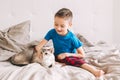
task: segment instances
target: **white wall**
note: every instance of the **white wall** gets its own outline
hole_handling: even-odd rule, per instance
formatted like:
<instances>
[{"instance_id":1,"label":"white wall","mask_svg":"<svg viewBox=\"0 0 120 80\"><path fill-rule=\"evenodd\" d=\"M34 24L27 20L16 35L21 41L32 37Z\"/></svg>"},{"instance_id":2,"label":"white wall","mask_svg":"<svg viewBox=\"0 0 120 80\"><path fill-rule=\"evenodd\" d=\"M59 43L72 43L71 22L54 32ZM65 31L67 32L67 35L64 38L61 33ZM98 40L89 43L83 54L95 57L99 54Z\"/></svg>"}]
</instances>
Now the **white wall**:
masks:
<instances>
[{"instance_id":1,"label":"white wall","mask_svg":"<svg viewBox=\"0 0 120 80\"><path fill-rule=\"evenodd\" d=\"M43 37L48 30L49 29L53 27L53 19L55 12L59 10L61 8L66 7L72 10L74 15L73 23L73 27L71 28L75 31L73 32L78 32L82 34L92 42L96 42L100 40L103 40L111 43L113 40L113 1L115 0L0 0L0 29L4 29L5 28L10 27L10 26L26 20L31 20L31 38L32 40L41 38L42 37ZM117 29L118 28L114 29L117 30ZM116 32L115 36L117 34Z\"/></svg>"},{"instance_id":2,"label":"white wall","mask_svg":"<svg viewBox=\"0 0 120 80\"><path fill-rule=\"evenodd\" d=\"M114 3L114 9L113 13L114 19L114 26L113 24L114 33L113 40L114 38L114 43L119 44L120 44L120 0L115 0Z\"/></svg>"}]
</instances>

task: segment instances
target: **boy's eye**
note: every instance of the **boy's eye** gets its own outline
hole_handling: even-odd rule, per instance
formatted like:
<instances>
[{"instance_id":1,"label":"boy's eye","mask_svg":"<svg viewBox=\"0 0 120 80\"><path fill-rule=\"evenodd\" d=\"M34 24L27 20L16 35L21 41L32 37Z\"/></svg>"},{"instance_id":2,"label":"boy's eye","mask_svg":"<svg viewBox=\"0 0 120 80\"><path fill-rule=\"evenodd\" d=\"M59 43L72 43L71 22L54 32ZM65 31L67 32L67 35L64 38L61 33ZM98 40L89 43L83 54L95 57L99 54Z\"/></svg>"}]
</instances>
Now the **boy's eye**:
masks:
<instances>
[{"instance_id":1,"label":"boy's eye","mask_svg":"<svg viewBox=\"0 0 120 80\"><path fill-rule=\"evenodd\" d=\"M63 24L61 27L64 28Z\"/></svg>"},{"instance_id":2,"label":"boy's eye","mask_svg":"<svg viewBox=\"0 0 120 80\"><path fill-rule=\"evenodd\" d=\"M58 26L58 24L55 24L55 26Z\"/></svg>"}]
</instances>

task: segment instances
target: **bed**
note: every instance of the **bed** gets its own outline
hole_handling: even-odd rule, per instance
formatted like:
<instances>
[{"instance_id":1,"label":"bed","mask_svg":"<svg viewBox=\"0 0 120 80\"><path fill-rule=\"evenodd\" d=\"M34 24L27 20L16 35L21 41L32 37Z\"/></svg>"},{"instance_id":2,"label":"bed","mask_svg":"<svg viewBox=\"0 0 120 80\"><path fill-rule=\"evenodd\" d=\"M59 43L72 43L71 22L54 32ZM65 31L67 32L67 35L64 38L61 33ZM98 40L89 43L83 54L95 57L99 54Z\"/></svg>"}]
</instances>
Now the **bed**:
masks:
<instances>
[{"instance_id":1,"label":"bed","mask_svg":"<svg viewBox=\"0 0 120 80\"><path fill-rule=\"evenodd\" d=\"M30 28L30 21L26 21L21 23L0 31L0 80L97 80L94 76L94 75L87 71L81 68L70 66L60 66L62 65L58 63L53 67L49 69L44 68L44 67L37 63L31 63L27 65L23 66L17 66L10 63L9 58L15 55L16 54L18 54L23 51L26 53L29 53L29 50L25 50L27 45L34 45L30 43L32 43L35 41L31 42L30 41L30 34L29 36ZM85 59L87 63L92 65L97 68L102 69L105 71L105 75L100 78L99 80L120 80L120 71L119 73L120 67L120 53L118 47L117 49L115 45L112 45L102 41L95 43L96 44L91 43L81 35L77 33L76 36L84 43L83 48L84 49L86 54Z\"/></svg>"}]
</instances>

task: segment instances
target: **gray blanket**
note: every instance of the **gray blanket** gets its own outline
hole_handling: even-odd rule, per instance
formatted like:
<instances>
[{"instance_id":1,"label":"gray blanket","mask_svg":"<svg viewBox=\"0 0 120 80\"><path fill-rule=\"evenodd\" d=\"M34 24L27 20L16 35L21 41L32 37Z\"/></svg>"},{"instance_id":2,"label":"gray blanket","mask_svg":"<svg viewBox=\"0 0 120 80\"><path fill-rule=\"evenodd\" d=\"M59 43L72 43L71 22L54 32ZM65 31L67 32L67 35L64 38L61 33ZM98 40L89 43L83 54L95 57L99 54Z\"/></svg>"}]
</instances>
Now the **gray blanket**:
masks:
<instances>
[{"instance_id":1,"label":"gray blanket","mask_svg":"<svg viewBox=\"0 0 120 80\"><path fill-rule=\"evenodd\" d=\"M30 36L29 38L30 28L30 22L29 20L24 22L23 22L8 28L2 31L0 31L0 61L3 61L10 60L11 63L18 65L29 64L33 54L34 50L34 46L38 44L38 41L36 41L30 42Z\"/></svg>"},{"instance_id":2,"label":"gray blanket","mask_svg":"<svg viewBox=\"0 0 120 80\"><path fill-rule=\"evenodd\" d=\"M31 22L27 21L17 25L10 28L5 31L0 31L0 80L96 80L96 79L93 74L81 68L70 66L61 66L61 64L57 63L56 64L53 68L47 69L37 63L30 63L32 55L33 55L34 51L34 46L38 44L38 41L29 42L29 28L30 30L29 23ZM79 35L77 35L79 39L84 42L85 45L83 47L85 51L86 55L85 59L87 63L91 64L92 65L97 68L102 69L106 72L104 76L100 79L98 80L120 80L120 71L119 73L120 67L120 54L119 50L114 47L114 46L106 44L107 43L101 43L94 45L89 42L83 36ZM14 66L17 65L21 65L21 64L23 65L28 64L28 65L20 67L18 66ZM13 63L11 65L11 63L7 60L9 60Z\"/></svg>"},{"instance_id":3,"label":"gray blanket","mask_svg":"<svg viewBox=\"0 0 120 80\"><path fill-rule=\"evenodd\" d=\"M94 76L94 75L87 71L80 68L69 66L61 66L61 64L57 63L54 67L49 69L45 69L44 67L37 63L31 63L25 66L20 67L16 66L13 65L6 61L4 62L0 62L0 80L32 80L97 80ZM120 80L120 71L119 73L120 67L120 54L119 50L114 47L115 46L104 44L97 44L92 47L84 47L86 54L85 60L90 64L97 68L102 69L105 71L105 75L100 79L98 80Z\"/></svg>"}]
</instances>

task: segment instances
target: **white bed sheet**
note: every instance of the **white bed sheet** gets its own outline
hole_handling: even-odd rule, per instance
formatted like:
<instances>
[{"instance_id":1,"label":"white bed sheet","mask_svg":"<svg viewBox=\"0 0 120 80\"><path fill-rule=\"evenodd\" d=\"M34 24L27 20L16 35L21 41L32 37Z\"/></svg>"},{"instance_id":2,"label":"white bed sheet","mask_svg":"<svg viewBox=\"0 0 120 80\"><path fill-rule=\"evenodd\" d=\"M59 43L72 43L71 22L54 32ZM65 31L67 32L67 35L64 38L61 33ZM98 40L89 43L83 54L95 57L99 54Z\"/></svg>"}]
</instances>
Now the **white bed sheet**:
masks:
<instances>
[{"instance_id":1,"label":"white bed sheet","mask_svg":"<svg viewBox=\"0 0 120 80\"><path fill-rule=\"evenodd\" d=\"M6 61L4 62L0 62L0 80L96 80L96 79L93 74L83 69L76 67L68 66L64 66L62 68L60 64L56 64L53 68L47 69L46 69L39 64L37 63L32 63L28 65L21 67L16 66ZM120 53L118 49L117 49L113 46L105 44L96 44L95 46L91 47L84 47L86 53L86 57L85 58L87 62L97 68L102 69L106 72L104 76L103 75L103 79L101 77L101 80L116 80L120 80Z\"/></svg>"},{"instance_id":2,"label":"white bed sheet","mask_svg":"<svg viewBox=\"0 0 120 80\"><path fill-rule=\"evenodd\" d=\"M46 69L37 63L33 63L26 66L21 67L15 66L8 62L0 62L0 80L94 80L95 78L91 73L87 71L80 68L78 68L70 66L63 66L62 68L60 64L56 64L56 66L52 68L48 69Z\"/></svg>"}]
</instances>

